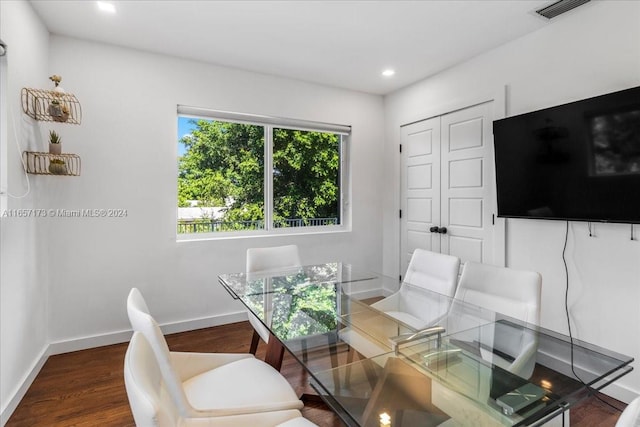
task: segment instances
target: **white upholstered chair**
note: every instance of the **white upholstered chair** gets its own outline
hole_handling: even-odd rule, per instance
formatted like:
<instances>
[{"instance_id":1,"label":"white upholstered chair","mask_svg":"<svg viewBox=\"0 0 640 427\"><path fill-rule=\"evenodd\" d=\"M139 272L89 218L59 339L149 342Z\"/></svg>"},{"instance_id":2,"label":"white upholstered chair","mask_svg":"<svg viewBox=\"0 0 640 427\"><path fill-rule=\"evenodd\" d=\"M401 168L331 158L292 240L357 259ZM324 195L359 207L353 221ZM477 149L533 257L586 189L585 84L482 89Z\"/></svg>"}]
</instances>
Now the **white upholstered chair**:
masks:
<instances>
[{"instance_id":1,"label":"white upholstered chair","mask_svg":"<svg viewBox=\"0 0 640 427\"><path fill-rule=\"evenodd\" d=\"M248 276L252 273L266 272L279 269L298 267L302 266L297 245L287 245L285 246L258 248L251 248L247 250L246 257L246 272ZM261 321L251 312L247 310L248 319L254 330L250 348L250 353L255 355L260 338L268 344L270 334L269 331Z\"/></svg>"},{"instance_id":2,"label":"white upholstered chair","mask_svg":"<svg viewBox=\"0 0 640 427\"><path fill-rule=\"evenodd\" d=\"M383 312L387 315L402 322L415 330L420 330L432 325L448 311L449 305L438 295L421 291L425 289L452 298L456 288L460 262L459 258L422 249L415 249L402 284L398 291L379 301L371 304L372 308ZM368 358L390 351L387 340L383 337L389 338L407 332L398 329L397 324L381 322L379 329L376 333L378 340L372 338L351 327L347 327L339 331L340 339L351 345L347 361L351 361L353 357L352 348L362 355Z\"/></svg>"},{"instance_id":3,"label":"white upholstered chair","mask_svg":"<svg viewBox=\"0 0 640 427\"><path fill-rule=\"evenodd\" d=\"M444 295L452 297L455 292L458 279L460 260L458 257L452 255L444 254L418 248L414 250L404 278L404 282L423 287L431 291Z\"/></svg>"},{"instance_id":4,"label":"white upholstered chair","mask_svg":"<svg viewBox=\"0 0 640 427\"><path fill-rule=\"evenodd\" d=\"M640 397L637 397L626 407L617 421L614 427L640 427Z\"/></svg>"},{"instance_id":5,"label":"white upholstered chair","mask_svg":"<svg viewBox=\"0 0 640 427\"><path fill-rule=\"evenodd\" d=\"M504 315L522 322L526 325L538 325L540 317L541 285L541 275L536 272L512 269L467 261L464 266L461 278L455 295L455 299L498 313L498 317ZM498 350L489 354L482 348L483 358L508 371L524 378L529 378L535 366L535 355L537 351L537 336L529 329L522 327L511 327L498 323L494 326L501 329L490 338L493 349ZM455 303L450 317L459 324L446 326L448 334L474 326L465 323L465 317L455 314ZM509 355L508 359L499 355Z\"/></svg>"},{"instance_id":6,"label":"white upholstered chair","mask_svg":"<svg viewBox=\"0 0 640 427\"><path fill-rule=\"evenodd\" d=\"M128 314L133 330L143 334L152 349L158 364L165 390L175 405L178 415L183 418L195 418L225 416L291 409L301 409L303 405L290 385L283 376L269 365L249 354L171 352L158 325L150 314L147 305L138 289L133 288L128 296L127 305Z\"/></svg>"},{"instance_id":7,"label":"white upholstered chair","mask_svg":"<svg viewBox=\"0 0 640 427\"><path fill-rule=\"evenodd\" d=\"M274 426L291 427L315 426L311 422L303 418L297 409L292 409L268 412L248 413L236 415L223 415L207 417L191 418L180 415L179 411L169 393L153 350L147 340L141 332L134 332L125 356L124 367L125 386L135 422L138 427L219 427L225 426L244 427L270 427Z\"/></svg>"},{"instance_id":8,"label":"white upholstered chair","mask_svg":"<svg viewBox=\"0 0 640 427\"><path fill-rule=\"evenodd\" d=\"M420 294L420 287L452 298L455 292L458 279L460 259L454 256L421 249L415 249L400 289L395 293L382 300L372 304L372 307L384 312L416 329L421 329L432 324L436 320L446 313L448 307L440 301L435 301L433 295ZM409 284L414 286L405 286Z\"/></svg>"}]
</instances>

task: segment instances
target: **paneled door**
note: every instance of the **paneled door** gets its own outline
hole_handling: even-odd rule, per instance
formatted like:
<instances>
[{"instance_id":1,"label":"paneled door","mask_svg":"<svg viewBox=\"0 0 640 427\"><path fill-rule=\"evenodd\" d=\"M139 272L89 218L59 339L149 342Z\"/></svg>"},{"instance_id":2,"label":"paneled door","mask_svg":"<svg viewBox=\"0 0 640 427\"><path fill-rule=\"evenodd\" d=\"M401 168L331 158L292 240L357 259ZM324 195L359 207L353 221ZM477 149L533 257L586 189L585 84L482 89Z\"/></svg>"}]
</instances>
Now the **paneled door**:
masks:
<instances>
[{"instance_id":1,"label":"paneled door","mask_svg":"<svg viewBox=\"0 0 640 427\"><path fill-rule=\"evenodd\" d=\"M504 250L496 250L495 245L504 245L503 231L496 229L504 226L502 222L496 225L495 216L495 189L492 126L492 102L487 102L402 127L401 184L401 272L405 271L414 249L421 248L454 255L460 257L463 263L468 260L504 266L504 259L498 259L495 254L501 254Z\"/></svg>"},{"instance_id":2,"label":"paneled door","mask_svg":"<svg viewBox=\"0 0 640 427\"><path fill-rule=\"evenodd\" d=\"M430 233L430 227L441 222L441 166L440 117L421 121L401 128L401 155L402 159L401 178L401 241L402 259L401 272L405 271L412 254L416 248L422 248L437 252L441 251L441 239L439 234Z\"/></svg>"}]
</instances>

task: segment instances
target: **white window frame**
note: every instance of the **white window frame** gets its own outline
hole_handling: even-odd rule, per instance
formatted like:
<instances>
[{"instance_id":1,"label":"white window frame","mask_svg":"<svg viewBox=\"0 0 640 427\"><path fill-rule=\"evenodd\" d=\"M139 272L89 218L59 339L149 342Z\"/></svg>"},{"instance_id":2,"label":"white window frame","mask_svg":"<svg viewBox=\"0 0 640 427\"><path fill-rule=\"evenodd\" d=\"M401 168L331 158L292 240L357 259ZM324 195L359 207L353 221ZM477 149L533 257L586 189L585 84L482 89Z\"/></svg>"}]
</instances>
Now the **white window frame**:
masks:
<instances>
[{"instance_id":1,"label":"white window frame","mask_svg":"<svg viewBox=\"0 0 640 427\"><path fill-rule=\"evenodd\" d=\"M349 170L348 150L351 127L346 125L339 125L320 122L230 112L178 105L177 112L177 117L182 117L262 126L264 130L264 154L265 158L264 175L264 218L265 228L261 230L246 230L202 233L177 233L177 206L176 209L176 231L177 241L211 240L220 239L311 234L345 232L351 229ZM293 227L274 228L272 223L273 215L273 132L274 128L307 131L314 131L338 134L340 138L340 162L339 177L340 195L339 200L340 224L336 225Z\"/></svg>"}]
</instances>

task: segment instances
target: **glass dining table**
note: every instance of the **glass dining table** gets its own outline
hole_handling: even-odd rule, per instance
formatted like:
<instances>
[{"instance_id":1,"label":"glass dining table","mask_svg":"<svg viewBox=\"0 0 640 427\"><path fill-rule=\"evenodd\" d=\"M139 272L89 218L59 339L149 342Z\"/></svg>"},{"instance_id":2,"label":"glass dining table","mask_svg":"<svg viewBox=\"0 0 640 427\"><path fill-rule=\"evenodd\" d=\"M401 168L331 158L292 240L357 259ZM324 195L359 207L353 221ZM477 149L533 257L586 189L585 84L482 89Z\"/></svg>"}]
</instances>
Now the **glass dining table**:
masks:
<instances>
[{"instance_id":1,"label":"glass dining table","mask_svg":"<svg viewBox=\"0 0 640 427\"><path fill-rule=\"evenodd\" d=\"M261 320L271 333L265 361L280 370L285 349L309 372L311 385L317 394L349 426L511 426L552 424L573 405L630 372L633 358L454 299L396 279L336 262L250 274L236 273L219 275L219 282L230 294Z\"/></svg>"}]
</instances>

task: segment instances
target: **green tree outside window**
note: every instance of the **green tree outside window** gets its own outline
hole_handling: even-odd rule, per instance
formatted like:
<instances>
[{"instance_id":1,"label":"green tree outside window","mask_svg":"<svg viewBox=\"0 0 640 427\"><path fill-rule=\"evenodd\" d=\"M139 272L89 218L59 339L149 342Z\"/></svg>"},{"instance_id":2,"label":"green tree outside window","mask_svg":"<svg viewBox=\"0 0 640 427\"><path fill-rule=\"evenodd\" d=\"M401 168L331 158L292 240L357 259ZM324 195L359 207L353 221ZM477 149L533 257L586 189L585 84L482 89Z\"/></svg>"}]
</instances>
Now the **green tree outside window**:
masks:
<instances>
[{"instance_id":1,"label":"green tree outside window","mask_svg":"<svg viewBox=\"0 0 640 427\"><path fill-rule=\"evenodd\" d=\"M195 201L198 207L223 207L221 216L214 218L205 217L178 224L178 233L187 233L263 229L267 226L265 220L265 131L271 132L273 175L273 228L340 224L340 136L332 133L274 128L259 125L200 119L190 119L194 129L191 134L179 139L185 150L179 161L178 190L178 207L188 207Z\"/></svg>"}]
</instances>

